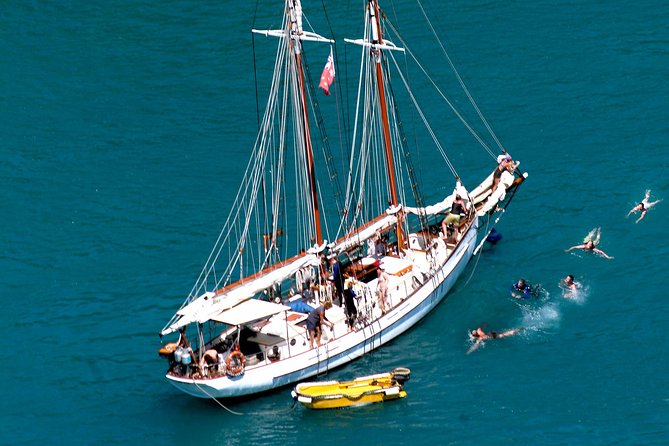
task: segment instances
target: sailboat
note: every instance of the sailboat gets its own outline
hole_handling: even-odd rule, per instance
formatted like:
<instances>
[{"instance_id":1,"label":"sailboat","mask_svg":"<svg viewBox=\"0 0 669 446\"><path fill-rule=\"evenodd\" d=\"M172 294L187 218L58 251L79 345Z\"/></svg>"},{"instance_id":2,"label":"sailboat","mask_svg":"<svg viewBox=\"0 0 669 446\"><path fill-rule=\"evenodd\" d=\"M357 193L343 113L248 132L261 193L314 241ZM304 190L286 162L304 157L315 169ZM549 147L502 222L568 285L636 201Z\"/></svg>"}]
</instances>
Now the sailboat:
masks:
<instances>
[{"instance_id":1,"label":"sailboat","mask_svg":"<svg viewBox=\"0 0 669 446\"><path fill-rule=\"evenodd\" d=\"M403 76L394 54L412 54L400 39L401 47L385 35L396 31L375 0L366 1L364 37L345 41L361 48L361 63L346 185L340 186L318 105L318 92L310 78L306 56L308 48L333 45L334 40L304 29L305 19L300 0L285 0L282 28L252 32L278 40L277 51L267 103L249 162L230 213L199 276L185 301L160 332L161 339L179 337L163 345L159 354L167 359L166 379L178 389L195 397L222 399L256 394L299 382L348 363L384 345L411 328L442 301L482 245L527 174L522 174L508 153L493 154L483 180L469 192L442 149ZM422 197L413 151L405 137L390 74L408 95L453 174L453 190L434 204L426 205Z\"/></svg>"}]
</instances>

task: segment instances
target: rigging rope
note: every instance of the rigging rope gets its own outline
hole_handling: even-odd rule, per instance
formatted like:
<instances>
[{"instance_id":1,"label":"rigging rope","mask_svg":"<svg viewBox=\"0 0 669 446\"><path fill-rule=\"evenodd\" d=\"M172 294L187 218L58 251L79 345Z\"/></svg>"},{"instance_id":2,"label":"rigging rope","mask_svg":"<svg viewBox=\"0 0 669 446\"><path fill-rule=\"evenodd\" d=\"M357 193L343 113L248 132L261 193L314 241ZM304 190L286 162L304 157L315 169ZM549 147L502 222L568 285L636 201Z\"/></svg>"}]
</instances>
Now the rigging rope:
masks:
<instances>
[{"instance_id":1,"label":"rigging rope","mask_svg":"<svg viewBox=\"0 0 669 446\"><path fill-rule=\"evenodd\" d=\"M485 118L465 84L442 43L422 5L420 0L416 0L430 28L442 51L449 63L462 88L481 120L501 151L505 153L506 151L493 130Z\"/></svg>"},{"instance_id":2,"label":"rigging rope","mask_svg":"<svg viewBox=\"0 0 669 446\"><path fill-rule=\"evenodd\" d=\"M438 93L451 109L462 123L472 135L490 155L492 158L496 158L496 156L485 142L472 127L438 86L411 50L398 32L388 20L387 24L393 31L407 52L412 58L423 73Z\"/></svg>"},{"instance_id":3,"label":"rigging rope","mask_svg":"<svg viewBox=\"0 0 669 446\"><path fill-rule=\"evenodd\" d=\"M200 390L209 397L221 407L230 413L234 415L242 416L247 415L265 415L280 414L287 413L291 411L296 407L297 402L298 401L294 400L292 405L288 408L283 410L273 411L265 411L251 412L243 413L235 411L227 407L203 388L192 378L193 384Z\"/></svg>"},{"instance_id":4,"label":"rigging rope","mask_svg":"<svg viewBox=\"0 0 669 446\"><path fill-rule=\"evenodd\" d=\"M405 78L402 73L396 60L393 54L391 52L390 56L393 62L398 69L398 73L405 86L410 97L424 124L431 136L440 153L454 176L457 177L459 176L453 165L444 150L441 144L437 138L434 132L411 90Z\"/></svg>"}]
</instances>

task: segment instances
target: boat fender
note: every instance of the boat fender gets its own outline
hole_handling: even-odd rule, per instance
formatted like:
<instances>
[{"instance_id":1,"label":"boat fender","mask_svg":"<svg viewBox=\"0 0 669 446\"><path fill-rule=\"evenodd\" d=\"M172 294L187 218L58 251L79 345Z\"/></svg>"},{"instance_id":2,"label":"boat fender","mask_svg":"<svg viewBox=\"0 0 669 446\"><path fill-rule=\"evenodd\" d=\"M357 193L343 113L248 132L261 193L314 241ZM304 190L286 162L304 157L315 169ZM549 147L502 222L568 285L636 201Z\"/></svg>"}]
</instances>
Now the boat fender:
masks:
<instances>
[{"instance_id":1,"label":"boat fender","mask_svg":"<svg viewBox=\"0 0 669 446\"><path fill-rule=\"evenodd\" d=\"M243 374L245 370L246 360L245 356L238 350L233 350L227 357L225 361L226 365L226 372L229 376L234 377L239 376Z\"/></svg>"},{"instance_id":2,"label":"boat fender","mask_svg":"<svg viewBox=\"0 0 669 446\"><path fill-rule=\"evenodd\" d=\"M163 347L159 349L159 356L164 356L168 357L172 355L175 351L179 344L175 343L168 343L163 346Z\"/></svg>"},{"instance_id":3,"label":"boat fender","mask_svg":"<svg viewBox=\"0 0 669 446\"><path fill-rule=\"evenodd\" d=\"M395 387L388 388L384 390L386 396L399 395L400 391L400 388L397 386L393 386Z\"/></svg>"},{"instance_id":4,"label":"boat fender","mask_svg":"<svg viewBox=\"0 0 669 446\"><path fill-rule=\"evenodd\" d=\"M311 404L312 402L312 398L299 395L297 397L297 401L304 404Z\"/></svg>"}]
</instances>

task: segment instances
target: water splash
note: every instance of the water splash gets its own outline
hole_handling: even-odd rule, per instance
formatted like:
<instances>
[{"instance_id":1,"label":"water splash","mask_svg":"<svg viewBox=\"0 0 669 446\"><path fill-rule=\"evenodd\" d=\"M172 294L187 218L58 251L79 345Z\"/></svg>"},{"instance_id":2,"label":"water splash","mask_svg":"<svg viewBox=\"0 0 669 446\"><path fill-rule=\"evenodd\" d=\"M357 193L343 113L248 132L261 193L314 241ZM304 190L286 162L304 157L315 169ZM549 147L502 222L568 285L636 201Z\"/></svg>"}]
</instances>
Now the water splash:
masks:
<instances>
[{"instance_id":1,"label":"water splash","mask_svg":"<svg viewBox=\"0 0 669 446\"><path fill-rule=\"evenodd\" d=\"M521 307L522 314L522 327L524 327L526 331L544 331L558 327L561 315L558 305L552 302L548 302L538 307L525 306Z\"/></svg>"},{"instance_id":2,"label":"water splash","mask_svg":"<svg viewBox=\"0 0 669 446\"><path fill-rule=\"evenodd\" d=\"M573 302L579 305L584 305L590 293L589 285L585 284L582 282L576 282L577 286L575 290L570 289L560 284L561 292L563 298L567 301Z\"/></svg>"}]
</instances>

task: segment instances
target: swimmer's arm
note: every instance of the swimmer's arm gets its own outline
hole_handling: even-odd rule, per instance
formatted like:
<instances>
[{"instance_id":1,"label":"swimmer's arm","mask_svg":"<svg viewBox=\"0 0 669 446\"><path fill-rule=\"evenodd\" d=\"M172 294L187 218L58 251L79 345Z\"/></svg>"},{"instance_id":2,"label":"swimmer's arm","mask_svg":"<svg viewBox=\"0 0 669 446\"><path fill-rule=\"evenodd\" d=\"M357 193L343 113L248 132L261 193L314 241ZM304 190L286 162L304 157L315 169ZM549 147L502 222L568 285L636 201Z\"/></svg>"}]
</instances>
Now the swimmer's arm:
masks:
<instances>
[{"instance_id":1,"label":"swimmer's arm","mask_svg":"<svg viewBox=\"0 0 669 446\"><path fill-rule=\"evenodd\" d=\"M612 259L615 257L610 256L603 251L599 249L595 248L593 251L599 254L608 259Z\"/></svg>"},{"instance_id":2,"label":"swimmer's arm","mask_svg":"<svg viewBox=\"0 0 669 446\"><path fill-rule=\"evenodd\" d=\"M478 349L482 341L481 339L477 339L475 343L467 352L467 354L469 354L473 352Z\"/></svg>"}]
</instances>

